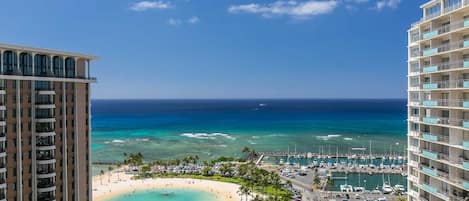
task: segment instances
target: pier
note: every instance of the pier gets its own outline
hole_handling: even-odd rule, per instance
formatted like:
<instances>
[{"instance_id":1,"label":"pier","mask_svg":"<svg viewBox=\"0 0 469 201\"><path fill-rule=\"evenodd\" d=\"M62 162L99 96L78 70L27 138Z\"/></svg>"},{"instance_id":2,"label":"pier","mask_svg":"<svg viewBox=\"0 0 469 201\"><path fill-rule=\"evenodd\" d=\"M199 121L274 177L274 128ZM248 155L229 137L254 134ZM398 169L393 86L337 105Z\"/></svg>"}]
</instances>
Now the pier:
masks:
<instances>
[{"instance_id":1,"label":"pier","mask_svg":"<svg viewBox=\"0 0 469 201\"><path fill-rule=\"evenodd\" d=\"M359 159L383 159L396 158L400 157L404 159L407 159L405 158L407 157L394 154L389 155L389 154L364 154L342 153L333 153L329 154L313 153L310 152L306 153L299 153L295 154L287 152L258 152L258 155L260 155L264 157L268 156L271 157L284 157L305 158L338 158Z\"/></svg>"}]
</instances>

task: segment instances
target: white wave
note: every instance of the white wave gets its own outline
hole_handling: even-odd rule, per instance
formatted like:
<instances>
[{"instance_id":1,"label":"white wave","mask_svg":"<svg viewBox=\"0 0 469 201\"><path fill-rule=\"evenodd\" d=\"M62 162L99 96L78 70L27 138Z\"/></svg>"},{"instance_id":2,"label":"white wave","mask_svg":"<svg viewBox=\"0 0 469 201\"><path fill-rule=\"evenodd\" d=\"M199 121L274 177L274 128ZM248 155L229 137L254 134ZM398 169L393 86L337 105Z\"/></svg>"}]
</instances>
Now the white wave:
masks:
<instances>
[{"instance_id":1,"label":"white wave","mask_svg":"<svg viewBox=\"0 0 469 201\"><path fill-rule=\"evenodd\" d=\"M252 139L260 139L260 136L252 136Z\"/></svg>"},{"instance_id":2,"label":"white wave","mask_svg":"<svg viewBox=\"0 0 469 201\"><path fill-rule=\"evenodd\" d=\"M106 141L103 143L107 144L112 143L110 141Z\"/></svg>"},{"instance_id":3,"label":"white wave","mask_svg":"<svg viewBox=\"0 0 469 201\"><path fill-rule=\"evenodd\" d=\"M257 143L250 140L248 140L248 143L252 145L258 144Z\"/></svg>"},{"instance_id":4,"label":"white wave","mask_svg":"<svg viewBox=\"0 0 469 201\"><path fill-rule=\"evenodd\" d=\"M217 146L221 147L227 147L227 145L223 144Z\"/></svg>"},{"instance_id":5,"label":"white wave","mask_svg":"<svg viewBox=\"0 0 469 201\"><path fill-rule=\"evenodd\" d=\"M112 140L112 143L124 143L127 141L123 140Z\"/></svg>"},{"instance_id":6,"label":"white wave","mask_svg":"<svg viewBox=\"0 0 469 201\"><path fill-rule=\"evenodd\" d=\"M353 138L344 138L344 140L349 141L353 140Z\"/></svg>"},{"instance_id":7,"label":"white wave","mask_svg":"<svg viewBox=\"0 0 469 201\"><path fill-rule=\"evenodd\" d=\"M141 139L139 138L135 140L138 142L147 142L151 140L147 138L143 138Z\"/></svg>"},{"instance_id":8,"label":"white wave","mask_svg":"<svg viewBox=\"0 0 469 201\"><path fill-rule=\"evenodd\" d=\"M213 140L217 138L218 137L223 137L232 140L236 140L236 138L228 134L220 133L182 133L181 136L198 139L209 139Z\"/></svg>"},{"instance_id":9,"label":"white wave","mask_svg":"<svg viewBox=\"0 0 469 201\"><path fill-rule=\"evenodd\" d=\"M317 139L322 140L328 140L332 138L342 137L340 136L342 135L328 135L326 136L316 136Z\"/></svg>"},{"instance_id":10,"label":"white wave","mask_svg":"<svg viewBox=\"0 0 469 201\"><path fill-rule=\"evenodd\" d=\"M282 134L272 134L270 135L266 135L269 137L283 137L287 135Z\"/></svg>"}]
</instances>

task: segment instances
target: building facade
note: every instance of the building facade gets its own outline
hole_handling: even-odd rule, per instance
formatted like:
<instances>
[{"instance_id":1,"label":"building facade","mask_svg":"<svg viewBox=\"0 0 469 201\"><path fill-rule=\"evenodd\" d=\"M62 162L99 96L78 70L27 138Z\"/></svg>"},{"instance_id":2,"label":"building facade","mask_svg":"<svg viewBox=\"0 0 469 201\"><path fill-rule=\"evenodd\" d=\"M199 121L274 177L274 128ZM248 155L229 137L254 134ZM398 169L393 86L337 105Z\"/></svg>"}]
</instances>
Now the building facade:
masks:
<instances>
[{"instance_id":1,"label":"building facade","mask_svg":"<svg viewBox=\"0 0 469 201\"><path fill-rule=\"evenodd\" d=\"M409 200L437 201L462 200L469 197L469 43L469 0L432 0L422 5L423 18L412 25L408 32L408 156L408 190Z\"/></svg>"},{"instance_id":2,"label":"building facade","mask_svg":"<svg viewBox=\"0 0 469 201\"><path fill-rule=\"evenodd\" d=\"M97 57L74 53L12 45L0 44L0 201L47 201L51 200L64 201L82 201L91 200L90 131L90 84L96 81L90 74L90 62Z\"/></svg>"}]
</instances>

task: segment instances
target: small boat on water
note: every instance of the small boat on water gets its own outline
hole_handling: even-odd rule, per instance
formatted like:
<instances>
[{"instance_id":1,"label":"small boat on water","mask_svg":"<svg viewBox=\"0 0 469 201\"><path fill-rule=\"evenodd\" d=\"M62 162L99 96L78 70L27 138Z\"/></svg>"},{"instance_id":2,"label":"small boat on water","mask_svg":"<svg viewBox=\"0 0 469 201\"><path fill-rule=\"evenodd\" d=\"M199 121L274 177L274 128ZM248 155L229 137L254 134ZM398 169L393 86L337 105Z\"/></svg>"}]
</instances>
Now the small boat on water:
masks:
<instances>
[{"instance_id":1,"label":"small boat on water","mask_svg":"<svg viewBox=\"0 0 469 201\"><path fill-rule=\"evenodd\" d=\"M395 185L394 188L394 192L401 192L401 193L405 192L405 187L402 185Z\"/></svg>"},{"instance_id":2,"label":"small boat on water","mask_svg":"<svg viewBox=\"0 0 469 201\"><path fill-rule=\"evenodd\" d=\"M340 185L340 191L343 192L353 192L353 186L345 184L346 185Z\"/></svg>"},{"instance_id":3,"label":"small boat on water","mask_svg":"<svg viewBox=\"0 0 469 201\"><path fill-rule=\"evenodd\" d=\"M383 195L384 194L389 194L393 192L393 188L386 182L384 182L382 188Z\"/></svg>"},{"instance_id":4,"label":"small boat on water","mask_svg":"<svg viewBox=\"0 0 469 201\"><path fill-rule=\"evenodd\" d=\"M363 187L353 187L355 193L356 192L364 192L365 190L365 188Z\"/></svg>"}]
</instances>

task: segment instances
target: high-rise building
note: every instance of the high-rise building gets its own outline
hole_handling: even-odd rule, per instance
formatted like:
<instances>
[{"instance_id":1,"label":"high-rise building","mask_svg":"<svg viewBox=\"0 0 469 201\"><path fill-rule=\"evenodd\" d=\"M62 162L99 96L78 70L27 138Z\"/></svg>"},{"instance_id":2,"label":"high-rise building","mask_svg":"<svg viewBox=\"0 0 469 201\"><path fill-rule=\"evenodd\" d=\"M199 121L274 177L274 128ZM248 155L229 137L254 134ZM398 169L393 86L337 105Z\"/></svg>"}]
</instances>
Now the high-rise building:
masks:
<instances>
[{"instance_id":1,"label":"high-rise building","mask_svg":"<svg viewBox=\"0 0 469 201\"><path fill-rule=\"evenodd\" d=\"M90 74L90 62L97 57L82 54L5 44L0 44L0 201L53 201L82 201L91 200L90 131L90 84L96 81Z\"/></svg>"},{"instance_id":2,"label":"high-rise building","mask_svg":"<svg viewBox=\"0 0 469 201\"><path fill-rule=\"evenodd\" d=\"M437 201L462 200L469 197L469 0L432 0L422 5L423 18L412 25L408 32L408 143L408 190L409 200Z\"/></svg>"}]
</instances>

